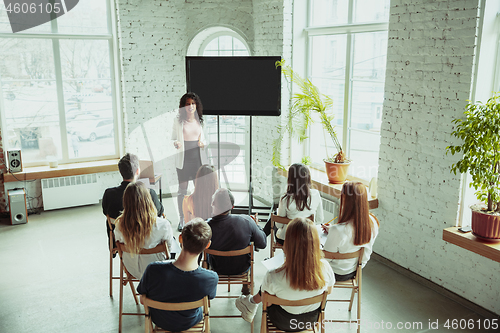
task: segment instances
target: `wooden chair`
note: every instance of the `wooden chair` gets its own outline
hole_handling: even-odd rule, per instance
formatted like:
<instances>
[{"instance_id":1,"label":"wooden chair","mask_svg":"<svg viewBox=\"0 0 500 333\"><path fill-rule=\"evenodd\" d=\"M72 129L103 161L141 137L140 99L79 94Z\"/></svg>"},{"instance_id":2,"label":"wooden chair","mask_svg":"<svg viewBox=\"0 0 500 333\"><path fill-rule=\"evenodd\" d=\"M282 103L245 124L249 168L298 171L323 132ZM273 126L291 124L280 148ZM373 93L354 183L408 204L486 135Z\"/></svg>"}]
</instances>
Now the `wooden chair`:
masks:
<instances>
[{"instance_id":1,"label":"wooden chair","mask_svg":"<svg viewBox=\"0 0 500 333\"><path fill-rule=\"evenodd\" d=\"M269 318L267 314L267 307L273 304L287 306L301 306L313 304L317 303L321 303L320 309L321 309L318 319L315 325L310 329L305 329L300 332L317 332L321 331L323 333L325 332L323 323L325 316L324 310L325 310L328 292L325 290L322 294L312 297L306 299L298 300L288 300L282 299L276 296L268 294L267 292L262 292L262 303L263 307L262 312L261 333L276 332L286 332L276 328Z\"/></svg>"},{"instance_id":2,"label":"wooden chair","mask_svg":"<svg viewBox=\"0 0 500 333\"><path fill-rule=\"evenodd\" d=\"M250 245L245 248L240 250L226 251L219 251L211 249L206 249L204 252L204 257L203 264L204 268L208 268L208 261L207 255L212 255L225 257L245 255L246 254L250 254L251 258L250 267L248 271L242 274L236 275L222 275L218 274L219 278L218 285L227 285L229 293L231 285L247 285L249 288L251 296L254 290L253 286L254 276L254 246L252 242ZM211 318L241 318L241 315L225 315L213 316L212 314ZM240 296L229 296L216 296L216 298L237 298ZM252 320L251 327L251 332L253 332L254 324Z\"/></svg>"},{"instance_id":3,"label":"wooden chair","mask_svg":"<svg viewBox=\"0 0 500 333\"><path fill-rule=\"evenodd\" d=\"M190 302L174 303L169 303L154 301L144 296L142 299L145 311L145 333L158 332L169 332L171 331L166 331L153 325L151 317L149 312L149 308L151 308L168 311L178 311L194 309L201 307L203 307L203 311L204 315L202 320L197 324L189 329L182 332L193 332L208 333L210 332L209 309L209 303L208 296L205 297L197 301Z\"/></svg>"},{"instance_id":4,"label":"wooden chair","mask_svg":"<svg viewBox=\"0 0 500 333\"><path fill-rule=\"evenodd\" d=\"M121 278L118 276L113 276L113 259L115 258L112 256L119 252L116 246L114 246L115 241L113 229L115 223L115 219L112 218L107 215L106 215L108 226L110 230L109 239L109 255L110 259L109 268L109 293L111 298L112 296L112 283L114 279L118 280Z\"/></svg>"},{"instance_id":5,"label":"wooden chair","mask_svg":"<svg viewBox=\"0 0 500 333\"><path fill-rule=\"evenodd\" d=\"M272 258L276 249L283 249L282 245L276 242L275 231L274 229L275 223L287 224L291 222L292 219L286 218L288 217L283 217L273 214L271 214L271 235L270 233L271 238L270 253L270 257ZM311 221L314 221L314 214L308 217Z\"/></svg>"},{"instance_id":6,"label":"wooden chair","mask_svg":"<svg viewBox=\"0 0 500 333\"><path fill-rule=\"evenodd\" d=\"M136 305L140 305L139 304L136 291L133 283L141 280L136 278L131 274L130 274L123 263L123 253L128 252L125 245L122 243L117 241L116 244L120 258L120 288L119 311L119 333L121 333L122 325L122 315L144 315L144 313L123 313L123 289L125 285L129 284L135 301ZM154 248L148 249L141 249L139 255L153 254L158 253L165 253L167 259L169 258L169 254L167 246L165 242L162 242Z\"/></svg>"},{"instance_id":7,"label":"wooden chair","mask_svg":"<svg viewBox=\"0 0 500 333\"><path fill-rule=\"evenodd\" d=\"M357 323L357 332L360 333L361 308L362 264L362 259L364 251L364 247L358 250L358 251L350 253L336 253L323 250L324 255L326 259L333 259L340 260L347 259L358 258L355 278L345 281L337 281L333 288L352 289L351 295L350 299L329 299L326 301L333 302L349 302L349 311L351 311L355 294L357 293L357 320L329 320L329 322L340 322Z\"/></svg>"}]
</instances>

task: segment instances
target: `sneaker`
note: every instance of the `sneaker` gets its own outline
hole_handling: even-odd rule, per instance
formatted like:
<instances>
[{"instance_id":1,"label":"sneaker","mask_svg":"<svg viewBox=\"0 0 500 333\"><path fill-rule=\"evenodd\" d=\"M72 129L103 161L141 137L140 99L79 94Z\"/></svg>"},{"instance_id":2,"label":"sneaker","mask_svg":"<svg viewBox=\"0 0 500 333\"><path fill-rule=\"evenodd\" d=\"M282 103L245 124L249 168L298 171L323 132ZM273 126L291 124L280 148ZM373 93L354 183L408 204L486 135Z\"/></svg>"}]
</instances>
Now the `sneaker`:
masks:
<instances>
[{"instance_id":1,"label":"sneaker","mask_svg":"<svg viewBox=\"0 0 500 333\"><path fill-rule=\"evenodd\" d=\"M248 322L250 323L252 322L257 311L258 305L259 304L254 304L250 302L250 299L251 295L241 295L235 302L236 307L241 311L243 319Z\"/></svg>"}]
</instances>

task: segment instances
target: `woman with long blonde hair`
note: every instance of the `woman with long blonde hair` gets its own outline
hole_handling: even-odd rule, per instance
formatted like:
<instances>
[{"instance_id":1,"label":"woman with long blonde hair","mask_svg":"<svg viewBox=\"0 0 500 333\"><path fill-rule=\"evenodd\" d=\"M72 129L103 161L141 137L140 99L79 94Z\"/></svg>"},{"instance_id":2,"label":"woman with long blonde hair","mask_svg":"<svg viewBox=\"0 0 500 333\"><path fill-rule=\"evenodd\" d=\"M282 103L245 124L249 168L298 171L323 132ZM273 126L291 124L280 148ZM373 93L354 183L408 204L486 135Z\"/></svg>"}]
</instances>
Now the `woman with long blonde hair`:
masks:
<instances>
[{"instance_id":1,"label":"woman with long blonde hair","mask_svg":"<svg viewBox=\"0 0 500 333\"><path fill-rule=\"evenodd\" d=\"M370 258L374 242L378 234L379 228L379 223L375 216L369 213L369 206L367 196L366 186L360 182L345 182L341 193L339 219L338 223L333 225L323 225L324 232L328 234L324 247L325 250L330 252L347 253L355 252L363 247L364 251L362 262L362 267L364 267ZM334 260L329 260L337 281L344 281L354 278L356 273L357 259Z\"/></svg>"},{"instance_id":2,"label":"woman with long blonde hair","mask_svg":"<svg viewBox=\"0 0 500 333\"><path fill-rule=\"evenodd\" d=\"M236 301L236 306L242 313L242 318L251 323L256 312L258 304L262 301L260 292L265 291L280 298L291 300L298 300L313 297L321 294L327 289L329 293L335 281L333 272L327 261L323 257L320 245L319 235L317 229L311 220L304 218L295 218L288 225L286 232L286 241L283 248L285 259L283 265L278 268L268 271L265 276L259 292L255 296L241 296ZM304 306L283 306L273 305L268 308L268 316L272 323L279 329L287 331L296 331L290 324L294 322L313 323L317 321L320 311L320 303Z\"/></svg>"},{"instance_id":3,"label":"woman with long blonde hair","mask_svg":"<svg viewBox=\"0 0 500 333\"><path fill-rule=\"evenodd\" d=\"M153 248L163 241L166 241L170 253L174 240L171 226L169 222L165 219L157 217L157 212L149 191L143 183L137 182L133 182L126 187L123 197L123 213L117 218L115 223L116 227L114 231L116 240L125 244L127 252L123 253L123 262L128 271L135 277L140 279L147 266L150 262L167 259L162 253L155 254L139 255L140 250L144 248Z\"/></svg>"},{"instance_id":4,"label":"woman with long blonde hair","mask_svg":"<svg viewBox=\"0 0 500 333\"><path fill-rule=\"evenodd\" d=\"M186 223L196 217L201 217L204 221L213 216L211 203L212 197L215 192L219 187L218 179L216 171L214 167L204 163L198 170L196 174L195 184L195 188L192 194L184 197L184 199L182 207Z\"/></svg>"}]
</instances>

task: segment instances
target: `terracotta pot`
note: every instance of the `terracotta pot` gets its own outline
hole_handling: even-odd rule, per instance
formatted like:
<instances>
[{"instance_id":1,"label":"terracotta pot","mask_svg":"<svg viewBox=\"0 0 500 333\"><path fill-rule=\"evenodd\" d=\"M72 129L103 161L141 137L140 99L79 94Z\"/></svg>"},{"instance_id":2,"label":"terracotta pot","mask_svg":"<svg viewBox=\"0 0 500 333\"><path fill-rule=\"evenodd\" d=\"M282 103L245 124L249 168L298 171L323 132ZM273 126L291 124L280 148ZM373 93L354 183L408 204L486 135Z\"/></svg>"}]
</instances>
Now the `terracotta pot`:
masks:
<instances>
[{"instance_id":1,"label":"terracotta pot","mask_svg":"<svg viewBox=\"0 0 500 333\"><path fill-rule=\"evenodd\" d=\"M343 163L335 163L329 162L325 160L324 163L325 161L326 172L328 176L329 182L335 184L340 184L344 183L347 177L348 173L349 165L350 167L351 162Z\"/></svg>"},{"instance_id":2,"label":"terracotta pot","mask_svg":"<svg viewBox=\"0 0 500 333\"><path fill-rule=\"evenodd\" d=\"M471 208L472 214L471 224L473 233L477 238L493 241L500 241L500 216L496 215L491 215Z\"/></svg>"}]
</instances>

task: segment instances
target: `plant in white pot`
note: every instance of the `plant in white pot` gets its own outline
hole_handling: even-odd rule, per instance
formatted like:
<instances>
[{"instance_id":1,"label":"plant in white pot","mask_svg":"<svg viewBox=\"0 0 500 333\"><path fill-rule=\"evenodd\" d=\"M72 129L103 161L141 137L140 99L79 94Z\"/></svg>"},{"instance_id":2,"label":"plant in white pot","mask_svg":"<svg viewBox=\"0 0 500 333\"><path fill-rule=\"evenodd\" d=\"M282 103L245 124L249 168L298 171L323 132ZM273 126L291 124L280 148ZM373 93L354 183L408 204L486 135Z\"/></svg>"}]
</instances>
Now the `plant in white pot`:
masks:
<instances>
[{"instance_id":1,"label":"plant in white pot","mask_svg":"<svg viewBox=\"0 0 500 333\"><path fill-rule=\"evenodd\" d=\"M500 92L496 92L485 104L479 102L475 103L469 102L464 113L465 118L452 120L456 127L452 135L462 140L463 144L446 147L453 154L462 154L462 158L456 163L452 165L451 171L455 173L458 171L462 173L469 172L472 178L470 185L477 190L476 197L484 204L471 206L472 214L472 229L475 236L489 240L500 240Z\"/></svg>"},{"instance_id":2,"label":"plant in white pot","mask_svg":"<svg viewBox=\"0 0 500 333\"><path fill-rule=\"evenodd\" d=\"M328 151L326 140L327 135L325 133L325 141L326 157L324 160L329 181L333 183L340 183L344 182L347 176L347 172L351 161L346 157L333 126L332 122L334 115L327 112L334 103L331 98L319 92L319 89L308 79L304 79L294 72L290 66L285 66L285 60L276 62L276 66L281 68L282 72L289 83L295 83L300 92L292 94L292 102L289 109L287 122L285 126L278 126L278 137L273 144L273 155L272 159L273 165L282 168L281 161L281 143L287 133L296 138L301 142L307 138L307 132L310 125L313 121L312 117L312 113L318 114L323 129L330 137L336 150L335 155L330 155Z\"/></svg>"}]
</instances>

